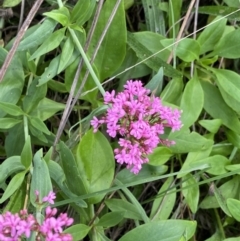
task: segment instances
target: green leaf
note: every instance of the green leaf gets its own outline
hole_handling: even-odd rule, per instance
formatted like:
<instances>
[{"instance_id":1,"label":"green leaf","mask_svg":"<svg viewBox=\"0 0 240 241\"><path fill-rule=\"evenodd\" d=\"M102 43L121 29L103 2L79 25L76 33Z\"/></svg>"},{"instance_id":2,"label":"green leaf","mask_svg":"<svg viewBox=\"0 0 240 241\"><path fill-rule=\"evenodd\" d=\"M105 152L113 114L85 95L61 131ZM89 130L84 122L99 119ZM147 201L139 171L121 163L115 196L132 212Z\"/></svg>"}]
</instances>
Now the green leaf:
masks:
<instances>
[{"instance_id":1,"label":"green leaf","mask_svg":"<svg viewBox=\"0 0 240 241\"><path fill-rule=\"evenodd\" d=\"M202 110L204 102L204 94L200 83L198 79L196 78L192 78L194 79L189 80L185 87L181 101L180 107L181 111L182 109L181 120L183 124L183 128L189 128L198 118Z\"/></svg>"},{"instance_id":2,"label":"green leaf","mask_svg":"<svg viewBox=\"0 0 240 241\"><path fill-rule=\"evenodd\" d=\"M19 100L21 96L23 87L24 85L24 75L22 63L19 58L15 55L12 60L11 64L10 64L4 77L2 82L0 84L0 102L7 102L12 104L16 104ZM7 53L7 51L0 47L0 65L2 65L4 60L5 60ZM2 110L0 110L0 117L4 117L7 113Z\"/></svg>"},{"instance_id":3,"label":"green leaf","mask_svg":"<svg viewBox=\"0 0 240 241\"><path fill-rule=\"evenodd\" d=\"M186 131L185 133L184 131L179 133L176 132L172 133L169 135L169 139L173 140L177 143L169 148L174 152L172 153L181 153L194 152L198 151L205 150L211 146L213 145L213 141L207 139L195 132L192 132L190 133Z\"/></svg>"},{"instance_id":4,"label":"green leaf","mask_svg":"<svg viewBox=\"0 0 240 241\"><path fill-rule=\"evenodd\" d=\"M36 199L35 190L39 191L39 201L41 202L43 197L47 196L52 189L52 186L50 177L48 167L45 161L42 156L42 150L38 150L40 151L37 151L35 155L34 154L33 163L34 163L33 168L32 178L30 188L30 199L33 206L36 207L38 204L35 203Z\"/></svg>"},{"instance_id":5,"label":"green leaf","mask_svg":"<svg viewBox=\"0 0 240 241\"><path fill-rule=\"evenodd\" d=\"M77 2L74 7L71 13L71 23L75 23L80 26L82 26L91 16L93 11L96 4L96 1L94 0L86 0L82 1L77 1Z\"/></svg>"},{"instance_id":6,"label":"green leaf","mask_svg":"<svg viewBox=\"0 0 240 241\"><path fill-rule=\"evenodd\" d=\"M230 217L232 216L227 206L226 200L222 194L219 189L214 186L213 185L212 190L220 207L224 213Z\"/></svg>"},{"instance_id":7,"label":"green leaf","mask_svg":"<svg viewBox=\"0 0 240 241\"><path fill-rule=\"evenodd\" d=\"M229 238L222 240L225 241L239 241L240 240L239 237L234 237L236 238Z\"/></svg>"},{"instance_id":8,"label":"green leaf","mask_svg":"<svg viewBox=\"0 0 240 241\"><path fill-rule=\"evenodd\" d=\"M13 7L17 5L22 1L20 0L4 0L3 2L3 6L4 8L8 8Z\"/></svg>"},{"instance_id":9,"label":"green leaf","mask_svg":"<svg viewBox=\"0 0 240 241\"><path fill-rule=\"evenodd\" d=\"M207 158L210 154L212 150L212 145L210 145L209 148L206 149L201 151L195 152L189 152L186 159L185 160L183 164L179 174L178 173L177 178L180 178L186 175L186 169L187 170L188 170L192 168L194 163L199 160L202 160L203 158ZM185 173L181 173L184 172L185 172Z\"/></svg>"},{"instance_id":10,"label":"green leaf","mask_svg":"<svg viewBox=\"0 0 240 241\"><path fill-rule=\"evenodd\" d=\"M27 94L23 99L23 110L27 113L29 113L36 108L41 100L46 96L47 92L47 84L39 86L39 87L37 86L39 78L35 78L31 84L28 90Z\"/></svg>"},{"instance_id":11,"label":"green leaf","mask_svg":"<svg viewBox=\"0 0 240 241\"><path fill-rule=\"evenodd\" d=\"M214 187L212 191L214 191L214 196L208 196L203 200L199 206L200 208L204 209L215 208L219 208L221 203L224 205L226 205L226 200L229 198L236 198L239 193L239 178L238 176L234 176L232 179L226 182L219 187L220 188ZM218 199L215 197L218 196ZM228 207L226 206L225 210ZM219 199L220 201L220 202L218 201Z\"/></svg>"},{"instance_id":12,"label":"green leaf","mask_svg":"<svg viewBox=\"0 0 240 241\"><path fill-rule=\"evenodd\" d=\"M240 148L240 135L239 135L236 133L230 130L228 130L227 129L226 134L228 141L232 143L235 147Z\"/></svg>"},{"instance_id":13,"label":"green leaf","mask_svg":"<svg viewBox=\"0 0 240 241\"><path fill-rule=\"evenodd\" d=\"M148 85L145 85L145 88L150 90L155 96L159 96L161 92L163 83L163 76L164 76L163 72L163 68L160 68L157 73L157 74L153 76L151 80L146 84Z\"/></svg>"},{"instance_id":14,"label":"green leaf","mask_svg":"<svg viewBox=\"0 0 240 241\"><path fill-rule=\"evenodd\" d=\"M14 173L19 172L25 170L25 168L21 162L21 160L20 156L12 156L4 160L4 161L0 166L0 184L2 183L10 176Z\"/></svg>"},{"instance_id":15,"label":"green leaf","mask_svg":"<svg viewBox=\"0 0 240 241\"><path fill-rule=\"evenodd\" d=\"M29 128L31 135L37 138L37 140L45 144L49 142L48 141L44 134L40 131L39 130L39 129L34 127L33 125L29 125Z\"/></svg>"},{"instance_id":16,"label":"green leaf","mask_svg":"<svg viewBox=\"0 0 240 241\"><path fill-rule=\"evenodd\" d=\"M145 46L147 50L148 50L153 54L159 52L156 56L158 57L165 62L167 62L168 56L169 58L170 51L166 49L167 50L164 50L164 46L161 43L162 40L166 38L166 37L160 34L155 33L148 31L140 31L142 32L137 32L132 35L132 36L136 42L136 44L142 44L138 46L141 47L141 45ZM127 36L129 37L130 36L131 38L131 35ZM164 72L166 71L164 68ZM137 53L136 50L135 52ZM150 43L152 44L149 44ZM130 46L131 48L131 45ZM158 68L159 70L159 67Z\"/></svg>"},{"instance_id":17,"label":"green leaf","mask_svg":"<svg viewBox=\"0 0 240 241\"><path fill-rule=\"evenodd\" d=\"M224 0L224 1L227 5L231 7L235 7L238 8L239 6L239 0Z\"/></svg>"},{"instance_id":18,"label":"green leaf","mask_svg":"<svg viewBox=\"0 0 240 241\"><path fill-rule=\"evenodd\" d=\"M238 40L239 40L240 36L240 29L237 29L227 34L222 38L220 40L218 44L214 50L213 54L218 55L225 58L235 59L240 57L240 44Z\"/></svg>"},{"instance_id":19,"label":"green leaf","mask_svg":"<svg viewBox=\"0 0 240 241\"><path fill-rule=\"evenodd\" d=\"M66 179L66 182L70 190L77 195L86 194L87 192L86 188L84 185L84 181L83 181L79 170L78 169L77 163L72 153L68 147L62 142L60 142L59 145L60 158Z\"/></svg>"},{"instance_id":20,"label":"green leaf","mask_svg":"<svg viewBox=\"0 0 240 241\"><path fill-rule=\"evenodd\" d=\"M11 115L16 116L20 116L24 114L24 113L21 108L14 104L6 102L2 102L1 100L0 105L0 109L5 112Z\"/></svg>"},{"instance_id":21,"label":"green leaf","mask_svg":"<svg viewBox=\"0 0 240 241\"><path fill-rule=\"evenodd\" d=\"M32 116L38 117L39 118L43 121L47 120L48 119L53 116L53 115L59 111L61 111L65 109L65 104L59 103L47 98L45 98L41 100L38 105L30 114Z\"/></svg>"},{"instance_id":22,"label":"green leaf","mask_svg":"<svg viewBox=\"0 0 240 241\"><path fill-rule=\"evenodd\" d=\"M11 195L10 199L7 204L4 208L3 213L7 212L8 211L12 213L19 213L22 208L23 208L26 196L26 182L23 182L20 188L19 188Z\"/></svg>"},{"instance_id":23,"label":"green leaf","mask_svg":"<svg viewBox=\"0 0 240 241\"><path fill-rule=\"evenodd\" d=\"M118 70L117 69L116 73L121 73L123 74L118 74L118 78L120 79L119 83L119 87L122 86L126 83L126 80L133 79L137 79L150 74L152 73L152 70L146 65L144 63L138 64L138 57L137 57L135 52L128 46L127 47L125 58L122 64ZM127 71L124 71L131 66L133 67Z\"/></svg>"},{"instance_id":24,"label":"green leaf","mask_svg":"<svg viewBox=\"0 0 240 241\"><path fill-rule=\"evenodd\" d=\"M89 91L91 92L83 96L82 94L80 98L88 101L94 105L92 106L96 106L97 96L98 90L92 91L96 86L95 82L94 81L91 76L92 75L89 75L86 82L83 87L82 92L86 92ZM70 91L74 78L75 74L77 70L80 59L80 57L79 57L66 69L65 74L65 85L67 90ZM75 89L75 93L77 93L78 88L79 89L83 79L87 70L85 65L83 65L83 68L80 74L77 85ZM92 65L94 71L97 76L99 76L98 71L95 67L95 65Z\"/></svg>"},{"instance_id":25,"label":"green leaf","mask_svg":"<svg viewBox=\"0 0 240 241\"><path fill-rule=\"evenodd\" d=\"M147 179L151 177L155 177L163 175L167 170L168 169L167 166L157 166L147 165L143 165L142 169L141 170L138 175L136 175L132 173L127 169L126 168L122 170L117 174L116 178L122 182L120 183L127 184L132 184L130 183L136 182Z\"/></svg>"},{"instance_id":26,"label":"green leaf","mask_svg":"<svg viewBox=\"0 0 240 241\"><path fill-rule=\"evenodd\" d=\"M240 94L240 79L239 74L236 73L232 71L223 69L212 69L213 72L216 76L216 81L222 96L225 101L227 105L237 112L240 113L240 102L239 98Z\"/></svg>"},{"instance_id":27,"label":"green leaf","mask_svg":"<svg viewBox=\"0 0 240 241\"><path fill-rule=\"evenodd\" d=\"M26 138L25 142L21 155L21 162L25 167L26 169L29 168L32 162L32 156L33 158L32 151L31 142L31 138L28 134L27 140Z\"/></svg>"},{"instance_id":28,"label":"green leaf","mask_svg":"<svg viewBox=\"0 0 240 241\"><path fill-rule=\"evenodd\" d=\"M36 117L29 117L29 120L32 126L34 127L39 131L44 133L48 135L50 134L50 132L44 123L40 118Z\"/></svg>"},{"instance_id":29,"label":"green leaf","mask_svg":"<svg viewBox=\"0 0 240 241\"><path fill-rule=\"evenodd\" d=\"M204 109L215 119L221 119L223 124L232 130L239 134L240 134L240 123L238 117L234 111L225 103L218 89L213 85L207 82L201 80L201 84L204 91Z\"/></svg>"},{"instance_id":30,"label":"green leaf","mask_svg":"<svg viewBox=\"0 0 240 241\"><path fill-rule=\"evenodd\" d=\"M212 148L211 156L212 155L217 155L230 156L233 150L233 147L231 143L227 144L226 142L221 142L217 145L214 145Z\"/></svg>"},{"instance_id":31,"label":"green leaf","mask_svg":"<svg viewBox=\"0 0 240 241\"><path fill-rule=\"evenodd\" d=\"M149 237L151 237L151 241L179 241L183 235L185 238L185 240L189 240L194 234L196 229L196 222L194 221L176 220L166 220L162 221L159 221L153 222L139 226L130 231L118 240L121 241L134 241L132 240L144 241L149 240Z\"/></svg>"},{"instance_id":32,"label":"green leaf","mask_svg":"<svg viewBox=\"0 0 240 241\"><path fill-rule=\"evenodd\" d=\"M49 82L48 80L48 85L49 89L53 90L60 93L66 93L67 91L66 86L65 88L65 84L55 80L50 80Z\"/></svg>"},{"instance_id":33,"label":"green leaf","mask_svg":"<svg viewBox=\"0 0 240 241\"><path fill-rule=\"evenodd\" d=\"M202 126L207 130L210 132L215 134L215 132L216 134L222 124L222 120L220 119L214 119L212 120L201 120L200 119L199 124Z\"/></svg>"},{"instance_id":34,"label":"green leaf","mask_svg":"<svg viewBox=\"0 0 240 241\"><path fill-rule=\"evenodd\" d=\"M169 30L169 35L172 39L172 37L177 37L173 35L175 35L179 32L180 24L178 21L181 17L182 2L184 2L181 0L177 0L179 1L169 1L167 12L168 12L168 26L172 26Z\"/></svg>"},{"instance_id":35,"label":"green leaf","mask_svg":"<svg viewBox=\"0 0 240 241\"><path fill-rule=\"evenodd\" d=\"M20 45L18 47L17 51L26 51L24 50L35 48L44 42L46 39L53 31L57 24L58 23L53 20L48 18L46 18L42 24L37 25L38 27L37 29L33 29L35 30L29 35L21 41ZM31 29L32 28L28 29L31 30Z\"/></svg>"},{"instance_id":36,"label":"green leaf","mask_svg":"<svg viewBox=\"0 0 240 241\"><path fill-rule=\"evenodd\" d=\"M106 206L113 212L121 212L124 214L124 218L127 218L137 220L142 220L142 217L137 208L131 203L127 201L119 199L110 199L105 201Z\"/></svg>"},{"instance_id":37,"label":"green leaf","mask_svg":"<svg viewBox=\"0 0 240 241\"><path fill-rule=\"evenodd\" d=\"M113 180L115 163L113 155L112 149L107 139L100 132L94 133L90 129L83 137L78 147L76 155L77 159L78 168L85 187L86 187L88 193L96 192L110 187ZM96 203L100 201L105 195L99 195L94 197L89 200L90 203Z\"/></svg>"},{"instance_id":38,"label":"green leaf","mask_svg":"<svg viewBox=\"0 0 240 241\"><path fill-rule=\"evenodd\" d=\"M50 176L63 193L70 199L77 198L78 196L71 192L67 186L66 187L65 181L66 179L63 170L59 164L54 161L51 160L47 163L48 165ZM74 201L74 205L75 204L79 207L87 208L87 205L85 201L79 198L78 199L77 201Z\"/></svg>"},{"instance_id":39,"label":"green leaf","mask_svg":"<svg viewBox=\"0 0 240 241\"><path fill-rule=\"evenodd\" d=\"M58 186L64 185L62 184L64 183L66 178L65 179L65 175L62 168L57 162L51 160L47 163L48 165L49 171L51 178L55 181Z\"/></svg>"},{"instance_id":40,"label":"green leaf","mask_svg":"<svg viewBox=\"0 0 240 241\"><path fill-rule=\"evenodd\" d=\"M224 237L222 233L219 229L216 229L216 231L211 237L204 241L221 241L225 238Z\"/></svg>"},{"instance_id":41,"label":"green leaf","mask_svg":"<svg viewBox=\"0 0 240 241\"><path fill-rule=\"evenodd\" d=\"M213 155L215 156L208 157L199 161L194 162L197 164L205 164L205 163L210 165L210 168L205 171L208 173L214 175L219 175L223 174L227 172L225 168L225 166L229 165L230 164L230 160L223 156L219 155Z\"/></svg>"},{"instance_id":42,"label":"green leaf","mask_svg":"<svg viewBox=\"0 0 240 241\"><path fill-rule=\"evenodd\" d=\"M71 38L69 37L68 37L65 42L62 48L62 50L59 64L58 68L58 72L60 72L65 68L71 57L73 53L74 49L74 44Z\"/></svg>"},{"instance_id":43,"label":"green leaf","mask_svg":"<svg viewBox=\"0 0 240 241\"><path fill-rule=\"evenodd\" d=\"M165 194L160 197L157 197L154 201L152 207L150 217L152 221L165 220L167 220L172 212L176 201L176 195L175 188L172 189L173 185L174 185L174 181L173 177L170 177L166 179L166 180L159 190L158 195L163 194ZM171 193L168 193L168 189L170 189L171 187Z\"/></svg>"},{"instance_id":44,"label":"green leaf","mask_svg":"<svg viewBox=\"0 0 240 241\"><path fill-rule=\"evenodd\" d=\"M184 189L183 188L182 193L185 198L186 202L191 210L192 213L196 213L198 209L198 205L200 193L197 180L196 180L192 174L188 174L182 178L183 184L182 182L182 187L186 189ZM194 185L195 186L193 186L190 185ZM186 188L187 187L189 188Z\"/></svg>"},{"instance_id":45,"label":"green leaf","mask_svg":"<svg viewBox=\"0 0 240 241\"><path fill-rule=\"evenodd\" d=\"M216 45L223 34L225 26L226 26L227 19L226 18L218 17L211 22L211 25L208 25L199 35L197 40L200 45L200 54L206 53L207 52L213 50Z\"/></svg>"},{"instance_id":46,"label":"green leaf","mask_svg":"<svg viewBox=\"0 0 240 241\"><path fill-rule=\"evenodd\" d=\"M159 55L163 53L160 53L153 57L149 57L160 50L162 45L158 42L157 51L155 47L154 48L156 50L150 50L150 47L155 46L153 41L152 45L146 44L148 45L143 45L142 41L144 40L150 42L152 42L150 37L154 33L145 32L141 34L143 35L128 33L128 45L135 51L137 56L142 60L146 60L143 62L148 66L155 71L158 71L160 67L164 67L164 72L167 76L172 77L181 77L182 75L179 71L175 69L170 65L165 62L166 61L162 59L163 57L160 58ZM157 35L157 36L153 36L154 39L158 36L160 40L161 39L162 39L161 35ZM141 39L143 40L139 40L140 37L145 37ZM167 55L168 57L169 53L169 51L168 50ZM166 52L165 55L166 57Z\"/></svg>"},{"instance_id":47,"label":"green leaf","mask_svg":"<svg viewBox=\"0 0 240 241\"><path fill-rule=\"evenodd\" d=\"M149 164L154 165L159 165L159 166L164 164L170 159L173 154L171 150L170 149L166 147L161 146L156 148L155 148L153 152L153 153L148 156L149 160Z\"/></svg>"},{"instance_id":48,"label":"green leaf","mask_svg":"<svg viewBox=\"0 0 240 241\"><path fill-rule=\"evenodd\" d=\"M144 9L146 25L149 31L158 33L165 34L165 30L164 15L162 11L160 10L159 6L159 2L155 0L143 0L142 3ZM170 26L172 26L171 24Z\"/></svg>"},{"instance_id":49,"label":"green leaf","mask_svg":"<svg viewBox=\"0 0 240 241\"><path fill-rule=\"evenodd\" d=\"M0 200L0 203L2 203L8 199L8 198L12 196L15 191L19 188L24 180L24 179L26 172L27 171L23 171L19 173L14 176L11 180L2 196Z\"/></svg>"},{"instance_id":50,"label":"green leaf","mask_svg":"<svg viewBox=\"0 0 240 241\"><path fill-rule=\"evenodd\" d=\"M67 233L72 235L73 239L73 241L77 241L81 240L87 235L91 228L91 227L88 226L84 224L78 224L74 225L66 229L65 229L63 233Z\"/></svg>"},{"instance_id":51,"label":"green leaf","mask_svg":"<svg viewBox=\"0 0 240 241\"><path fill-rule=\"evenodd\" d=\"M162 92L160 96L162 100L169 103L176 104L180 97L181 97L183 88L184 87L182 78L173 78L166 86Z\"/></svg>"},{"instance_id":52,"label":"green leaf","mask_svg":"<svg viewBox=\"0 0 240 241\"><path fill-rule=\"evenodd\" d=\"M52 59L49 65L45 70L41 76L39 80L39 86L44 84L46 83L62 71L63 71L63 69L59 69L59 66L61 55L59 55ZM70 65L76 60L79 55L79 51L74 51L69 61L65 67L66 68Z\"/></svg>"},{"instance_id":53,"label":"green leaf","mask_svg":"<svg viewBox=\"0 0 240 241\"><path fill-rule=\"evenodd\" d=\"M227 200L227 206L230 212L235 219L239 222L240 222L240 201L235 199L229 198Z\"/></svg>"},{"instance_id":54,"label":"green leaf","mask_svg":"<svg viewBox=\"0 0 240 241\"><path fill-rule=\"evenodd\" d=\"M0 118L0 129L9 129L17 124L22 122L22 120L11 118Z\"/></svg>"},{"instance_id":55,"label":"green leaf","mask_svg":"<svg viewBox=\"0 0 240 241\"><path fill-rule=\"evenodd\" d=\"M240 165L240 164L233 164L226 166L226 170L230 171L234 171L240 170ZM239 171L238 176L240 173L240 171Z\"/></svg>"},{"instance_id":56,"label":"green leaf","mask_svg":"<svg viewBox=\"0 0 240 241\"><path fill-rule=\"evenodd\" d=\"M120 67L123 62L125 56L126 50L126 27L125 16L124 3L122 0L115 14L110 26L107 31L102 43L101 44L99 50L95 59L93 63L96 67L98 71L100 81L102 81L109 77ZM97 22L96 27L93 34L87 54L90 56L92 56L96 48L98 42L102 34L111 14L116 3L115 1L107 0L104 4Z\"/></svg>"},{"instance_id":57,"label":"green leaf","mask_svg":"<svg viewBox=\"0 0 240 241\"><path fill-rule=\"evenodd\" d=\"M66 26L70 23L70 15L69 10L65 7L61 7L61 8L54 10L50 11L52 12L47 12L42 15L44 15L48 17L53 19L58 22L63 26L65 27Z\"/></svg>"},{"instance_id":58,"label":"green leaf","mask_svg":"<svg viewBox=\"0 0 240 241\"><path fill-rule=\"evenodd\" d=\"M24 135L24 129L23 122L20 122L22 123L16 125L8 131L8 135L6 136L5 143L5 149L8 157L18 155L20 155L22 151L25 142Z\"/></svg>"},{"instance_id":59,"label":"green leaf","mask_svg":"<svg viewBox=\"0 0 240 241\"><path fill-rule=\"evenodd\" d=\"M124 6L125 10L127 10L134 4L134 0L124 0Z\"/></svg>"},{"instance_id":60,"label":"green leaf","mask_svg":"<svg viewBox=\"0 0 240 241\"><path fill-rule=\"evenodd\" d=\"M105 228L113 227L115 226L123 220L124 216L124 211L114 211L116 212L111 212L106 214L101 217L96 225L97 226L101 226Z\"/></svg>"},{"instance_id":61,"label":"green leaf","mask_svg":"<svg viewBox=\"0 0 240 241\"><path fill-rule=\"evenodd\" d=\"M238 10L238 8L232 7L230 7L218 5L219 6L203 6L198 8L198 12L204 14L212 15L217 16L226 16L226 18L232 20L236 21L240 20L240 14Z\"/></svg>"},{"instance_id":62,"label":"green leaf","mask_svg":"<svg viewBox=\"0 0 240 241\"><path fill-rule=\"evenodd\" d=\"M173 44L175 40L173 39L165 39L161 40L161 44L166 48L168 48L168 46L170 46L169 49L174 49L175 52L176 50L176 55L181 59L186 62L191 62L195 60L199 59L200 51L200 46L198 42L196 40L188 38L184 38L177 44L176 48Z\"/></svg>"},{"instance_id":63,"label":"green leaf","mask_svg":"<svg viewBox=\"0 0 240 241\"><path fill-rule=\"evenodd\" d=\"M51 51L59 46L63 39L65 35L65 28L61 28L50 35L42 44L32 55L29 60L32 60L45 54Z\"/></svg>"}]
</instances>

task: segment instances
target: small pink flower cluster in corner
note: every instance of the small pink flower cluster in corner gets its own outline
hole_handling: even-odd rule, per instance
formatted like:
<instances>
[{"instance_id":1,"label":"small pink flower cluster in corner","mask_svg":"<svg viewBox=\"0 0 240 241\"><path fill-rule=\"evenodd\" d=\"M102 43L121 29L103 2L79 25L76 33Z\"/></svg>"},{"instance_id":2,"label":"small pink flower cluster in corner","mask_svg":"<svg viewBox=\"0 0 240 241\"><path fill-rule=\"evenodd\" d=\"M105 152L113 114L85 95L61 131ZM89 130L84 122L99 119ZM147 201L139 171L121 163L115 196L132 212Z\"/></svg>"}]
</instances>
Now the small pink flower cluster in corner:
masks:
<instances>
[{"instance_id":1,"label":"small pink flower cluster in corner","mask_svg":"<svg viewBox=\"0 0 240 241\"><path fill-rule=\"evenodd\" d=\"M169 146L176 143L174 141L164 140L160 138L160 135L164 134L166 127L171 128L171 131L179 130L182 126L180 119L181 111L163 105L159 97L149 96L150 91L142 86L142 82L129 80L124 87L124 91L115 95L115 91L107 92L104 97L104 103L109 105L106 115L98 120L95 116L91 122L95 133L101 125L106 123L108 136L114 137L119 136L119 145L120 147L114 150L116 161L121 164L126 164L128 169L136 175L142 167L142 164L149 161L147 157L148 154L152 153L153 149L159 144L160 144Z\"/></svg>"},{"instance_id":2,"label":"small pink flower cluster in corner","mask_svg":"<svg viewBox=\"0 0 240 241\"><path fill-rule=\"evenodd\" d=\"M53 217L58 213L56 208L51 209L50 207L47 207L45 213L46 213L45 218L42 224L39 224L36 219L32 214L28 214L26 210L21 210L19 214L12 214L11 212L7 212L4 214L0 215L0 241L17 241L24 237L29 238L32 232L36 232L37 235L35 240L39 241L43 238L47 241L72 241L72 235L63 233L63 226L70 226L73 222L73 218L68 218L66 213L61 213L57 218ZM52 202L55 197L55 193L51 192L46 197L42 199L49 200ZM38 193L36 190L36 194Z\"/></svg>"}]
</instances>

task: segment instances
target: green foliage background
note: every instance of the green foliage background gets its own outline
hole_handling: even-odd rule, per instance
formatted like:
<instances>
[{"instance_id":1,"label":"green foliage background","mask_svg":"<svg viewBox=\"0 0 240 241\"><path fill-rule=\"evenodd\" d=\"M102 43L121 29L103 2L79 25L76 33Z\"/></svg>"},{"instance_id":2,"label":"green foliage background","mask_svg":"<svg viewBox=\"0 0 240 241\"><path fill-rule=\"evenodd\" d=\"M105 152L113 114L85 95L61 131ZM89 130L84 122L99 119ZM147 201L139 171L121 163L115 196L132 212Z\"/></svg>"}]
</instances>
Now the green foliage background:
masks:
<instances>
[{"instance_id":1,"label":"green foliage background","mask_svg":"<svg viewBox=\"0 0 240 241\"><path fill-rule=\"evenodd\" d=\"M56 206L68 207L68 211L75 221L74 225L65 231L73 234L73 240L165 241L201 240L214 241L221 240L228 241L239 240L240 216L239 176L240 170L239 150L240 146L240 79L239 75L240 41L239 22L240 21L239 0L198 1L116 0L94 0L64 1L45 0L20 42L3 79L0 79L0 149L1 163L0 167L1 207L2 212L10 211L14 213L24 208L35 209L35 190L39 190L40 198L45 197L52 189L57 192ZM104 113L107 107L103 104L103 96L106 91L114 89L120 92L128 79L141 79L145 86L162 99L164 104L181 109L183 128L177 132L166 134L165 138L173 140L177 143L170 147L159 146L149 157L150 163L146 164L138 175L134 175L124 168L115 164L113 150L117 142L107 136L104 129L94 134L90 126L91 119ZM7 29L17 25L21 26L20 16L14 14L6 18L5 14L0 18L2 45L0 49L0 64L3 64L18 35L19 31L9 32ZM1 10L6 12L10 9L15 13L21 12L24 21L32 5L31 1L3 0ZM21 9L22 2L26 3L25 8Z\"/></svg>"}]
</instances>

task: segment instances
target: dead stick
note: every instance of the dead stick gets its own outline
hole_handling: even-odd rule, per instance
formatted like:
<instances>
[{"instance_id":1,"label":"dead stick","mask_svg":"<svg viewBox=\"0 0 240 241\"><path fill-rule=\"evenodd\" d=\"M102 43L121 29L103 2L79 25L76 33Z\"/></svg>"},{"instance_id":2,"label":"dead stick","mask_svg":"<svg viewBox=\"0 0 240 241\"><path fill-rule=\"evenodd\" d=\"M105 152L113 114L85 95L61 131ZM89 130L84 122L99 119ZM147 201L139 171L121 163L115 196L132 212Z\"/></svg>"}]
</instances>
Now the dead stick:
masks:
<instances>
[{"instance_id":1,"label":"dead stick","mask_svg":"<svg viewBox=\"0 0 240 241\"><path fill-rule=\"evenodd\" d=\"M176 41L175 48L177 47L178 43L181 38L185 27L191 12L195 2L195 0L192 0L190 4L187 12L184 18L184 20L178 35ZM173 57L173 51L172 51L167 61L168 65L170 63Z\"/></svg>"},{"instance_id":2,"label":"dead stick","mask_svg":"<svg viewBox=\"0 0 240 241\"><path fill-rule=\"evenodd\" d=\"M19 31L14 42L12 47L7 56L0 70L0 83L1 83L6 72L19 45L21 40L28 28L32 20L39 8L43 1L44 0L36 0L27 17Z\"/></svg>"}]
</instances>

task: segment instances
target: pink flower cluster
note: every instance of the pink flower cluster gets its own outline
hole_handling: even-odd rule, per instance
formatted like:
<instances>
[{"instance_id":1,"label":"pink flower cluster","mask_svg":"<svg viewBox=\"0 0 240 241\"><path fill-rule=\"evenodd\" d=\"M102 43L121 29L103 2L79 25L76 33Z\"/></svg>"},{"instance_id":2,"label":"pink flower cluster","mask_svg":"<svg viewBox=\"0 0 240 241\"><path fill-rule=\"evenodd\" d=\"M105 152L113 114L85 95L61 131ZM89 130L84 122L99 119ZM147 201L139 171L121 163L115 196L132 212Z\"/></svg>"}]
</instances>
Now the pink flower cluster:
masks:
<instances>
[{"instance_id":1,"label":"pink flower cluster","mask_svg":"<svg viewBox=\"0 0 240 241\"><path fill-rule=\"evenodd\" d=\"M72 241L72 236L69 234L64 234L63 231L63 227L69 226L73 223L73 219L68 217L66 213L61 213L56 219L55 215L57 214L57 209L55 208L51 209L50 207L47 207L45 213L45 218L42 224L38 227L39 235L38 233L39 241L43 240L39 237L45 237L45 241Z\"/></svg>"},{"instance_id":2,"label":"pink flower cluster","mask_svg":"<svg viewBox=\"0 0 240 241\"><path fill-rule=\"evenodd\" d=\"M147 163L149 161L147 157L159 143L161 144L169 146L176 143L174 141L164 140L160 138L160 135L164 134L165 128L169 128L173 131L179 130L181 128L182 124L180 120L181 111L163 105L159 97L149 96L150 90L143 87L141 81L135 81L129 80L124 87L124 91L115 95L115 91L107 92L104 97L104 103L109 105L106 115L99 119L98 120L95 116L91 122L95 133L101 124L106 124L107 128L107 133L112 137L119 137L119 145L120 147L114 150L116 161L121 164L126 164L128 169L132 172L136 174L140 171L143 163Z\"/></svg>"},{"instance_id":3,"label":"pink flower cluster","mask_svg":"<svg viewBox=\"0 0 240 241\"><path fill-rule=\"evenodd\" d=\"M39 224L36 219L32 214L28 214L26 210L21 210L19 214L12 214L11 212L7 212L4 214L0 215L0 241L17 241L24 237L29 238L32 232L36 232L36 240L39 241L43 240L50 241L72 241L72 235L63 233L63 226L69 226L73 223L73 219L67 217L67 214L61 213L57 218L53 217L58 213L56 208L51 209L50 207L47 207L45 211L46 215L44 220L42 224ZM55 197L54 192L50 192L48 196L42 199L50 199L52 202Z\"/></svg>"}]
</instances>

